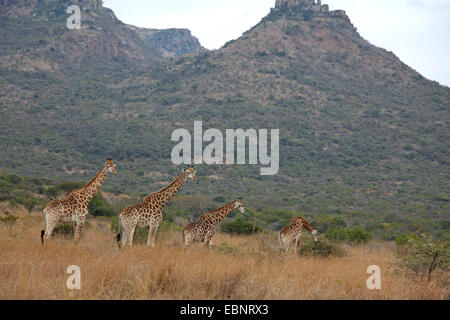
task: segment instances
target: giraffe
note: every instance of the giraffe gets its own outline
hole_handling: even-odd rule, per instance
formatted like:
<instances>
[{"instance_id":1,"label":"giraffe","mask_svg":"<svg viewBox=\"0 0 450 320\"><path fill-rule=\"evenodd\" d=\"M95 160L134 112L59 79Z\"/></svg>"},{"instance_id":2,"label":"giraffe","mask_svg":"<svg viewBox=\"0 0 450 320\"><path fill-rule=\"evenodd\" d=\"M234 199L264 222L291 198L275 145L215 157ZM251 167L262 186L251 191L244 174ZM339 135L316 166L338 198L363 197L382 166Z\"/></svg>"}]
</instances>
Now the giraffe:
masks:
<instances>
[{"instance_id":1,"label":"giraffe","mask_svg":"<svg viewBox=\"0 0 450 320\"><path fill-rule=\"evenodd\" d=\"M155 246L155 234L160 223L163 217L162 211L165 206L177 192L178 192L188 179L192 179L196 183L196 171L193 166L189 166L188 169L182 169L182 173L171 183L166 187L145 197L142 202L136 205L128 206L123 209L119 215L118 224L119 232L116 237L118 243L119 249L129 243L130 248L132 245L133 237L136 227L141 228L149 228L149 232L147 246ZM121 244L121 238L123 239Z\"/></svg>"},{"instance_id":2,"label":"giraffe","mask_svg":"<svg viewBox=\"0 0 450 320\"><path fill-rule=\"evenodd\" d=\"M301 217L294 217L289 224L282 228L279 234L279 239L282 251L283 249L287 252L292 241L295 240L296 242L295 252L299 251L298 250L300 241L302 237L302 228L305 227L313 236L316 243L318 239L317 235L318 231L312 227L310 223L305 219Z\"/></svg>"},{"instance_id":3,"label":"giraffe","mask_svg":"<svg viewBox=\"0 0 450 320\"><path fill-rule=\"evenodd\" d=\"M202 214L198 219L190 224L184 228L183 233L183 238L185 249L193 242L203 242L210 246L212 242L212 239L215 234L215 228L218 223L236 208L242 213L246 212L243 203L242 198L237 199L239 200L235 200L218 209Z\"/></svg>"},{"instance_id":4,"label":"giraffe","mask_svg":"<svg viewBox=\"0 0 450 320\"><path fill-rule=\"evenodd\" d=\"M76 227L74 231L74 237L75 241L79 241L81 232L88 214L88 205L97 192L105 181L108 172L115 174L117 173L115 166L111 158L107 158L104 167L100 170L94 178L83 187L72 192L64 199L50 201L44 209L43 214L46 229L41 231L41 240L44 245L44 239L50 239L54 228L59 224L72 222Z\"/></svg>"}]
</instances>

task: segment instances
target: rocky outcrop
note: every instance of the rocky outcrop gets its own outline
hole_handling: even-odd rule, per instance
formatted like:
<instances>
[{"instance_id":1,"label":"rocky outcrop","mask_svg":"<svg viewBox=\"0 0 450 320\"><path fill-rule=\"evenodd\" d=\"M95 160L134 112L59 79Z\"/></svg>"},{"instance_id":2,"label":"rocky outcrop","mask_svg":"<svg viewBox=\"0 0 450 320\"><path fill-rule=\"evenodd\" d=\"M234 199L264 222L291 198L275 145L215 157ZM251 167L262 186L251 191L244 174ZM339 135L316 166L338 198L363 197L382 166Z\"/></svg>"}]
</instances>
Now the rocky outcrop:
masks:
<instances>
[{"instance_id":1,"label":"rocky outcrop","mask_svg":"<svg viewBox=\"0 0 450 320\"><path fill-rule=\"evenodd\" d=\"M155 49L165 58L177 57L182 55L207 51L200 43L198 39L192 35L190 30L186 29L165 29L161 30L141 28L130 26L141 38L147 46Z\"/></svg>"},{"instance_id":2,"label":"rocky outcrop","mask_svg":"<svg viewBox=\"0 0 450 320\"><path fill-rule=\"evenodd\" d=\"M335 20L341 24L346 25L354 29L354 28L349 18L344 10L336 10L330 11L328 4L322 4L322 0L276 0L275 7L276 8L272 8L272 12L280 12L298 13L302 14L306 19L310 19L316 17L324 17Z\"/></svg>"}]
</instances>

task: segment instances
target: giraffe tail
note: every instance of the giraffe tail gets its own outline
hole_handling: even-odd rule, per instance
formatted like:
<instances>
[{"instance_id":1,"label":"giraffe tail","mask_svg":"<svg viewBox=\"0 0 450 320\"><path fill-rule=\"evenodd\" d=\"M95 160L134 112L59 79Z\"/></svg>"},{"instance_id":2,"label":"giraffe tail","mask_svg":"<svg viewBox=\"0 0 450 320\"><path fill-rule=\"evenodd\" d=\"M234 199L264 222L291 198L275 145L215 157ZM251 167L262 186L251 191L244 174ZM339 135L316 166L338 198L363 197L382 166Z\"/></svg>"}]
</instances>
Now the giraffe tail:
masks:
<instances>
[{"instance_id":1,"label":"giraffe tail","mask_svg":"<svg viewBox=\"0 0 450 320\"><path fill-rule=\"evenodd\" d=\"M119 250L120 250L120 244L122 236L121 220L119 215L117 223L118 227L118 232L116 236L116 238Z\"/></svg>"},{"instance_id":2,"label":"giraffe tail","mask_svg":"<svg viewBox=\"0 0 450 320\"><path fill-rule=\"evenodd\" d=\"M44 208L43 212L43 216L45 225L44 226L44 230L41 230L41 235L40 233L41 241L42 245L44 245L44 242L45 230L47 227L47 208Z\"/></svg>"}]
</instances>

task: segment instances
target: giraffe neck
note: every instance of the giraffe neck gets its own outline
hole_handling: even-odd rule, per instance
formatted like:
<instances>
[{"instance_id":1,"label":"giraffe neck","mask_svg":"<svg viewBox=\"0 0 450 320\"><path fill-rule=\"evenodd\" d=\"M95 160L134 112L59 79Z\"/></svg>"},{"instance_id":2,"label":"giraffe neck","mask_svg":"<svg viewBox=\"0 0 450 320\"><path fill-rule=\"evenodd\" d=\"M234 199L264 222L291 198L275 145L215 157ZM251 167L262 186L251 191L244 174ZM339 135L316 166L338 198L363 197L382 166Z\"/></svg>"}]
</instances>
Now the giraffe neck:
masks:
<instances>
[{"instance_id":1,"label":"giraffe neck","mask_svg":"<svg viewBox=\"0 0 450 320\"><path fill-rule=\"evenodd\" d=\"M181 188L185 183L187 180L187 173L183 172L171 183L165 188L159 191L148 196L143 200L145 201L149 200L153 197L159 197L160 201L160 206L165 206Z\"/></svg>"},{"instance_id":2,"label":"giraffe neck","mask_svg":"<svg viewBox=\"0 0 450 320\"><path fill-rule=\"evenodd\" d=\"M220 208L215 210L210 213L210 217L214 219L216 223L220 222L222 220L235 209L235 206L236 200L235 200Z\"/></svg>"},{"instance_id":3,"label":"giraffe neck","mask_svg":"<svg viewBox=\"0 0 450 320\"><path fill-rule=\"evenodd\" d=\"M314 230L314 229L310 223L305 219L303 218L301 222L303 227L305 227L311 234Z\"/></svg>"},{"instance_id":4,"label":"giraffe neck","mask_svg":"<svg viewBox=\"0 0 450 320\"><path fill-rule=\"evenodd\" d=\"M77 195L83 195L84 197L82 198L83 202L88 203L89 203L98 191L104 182L106 178L107 174L107 169L105 165L91 181L87 183L84 187L76 191L75 191Z\"/></svg>"}]
</instances>

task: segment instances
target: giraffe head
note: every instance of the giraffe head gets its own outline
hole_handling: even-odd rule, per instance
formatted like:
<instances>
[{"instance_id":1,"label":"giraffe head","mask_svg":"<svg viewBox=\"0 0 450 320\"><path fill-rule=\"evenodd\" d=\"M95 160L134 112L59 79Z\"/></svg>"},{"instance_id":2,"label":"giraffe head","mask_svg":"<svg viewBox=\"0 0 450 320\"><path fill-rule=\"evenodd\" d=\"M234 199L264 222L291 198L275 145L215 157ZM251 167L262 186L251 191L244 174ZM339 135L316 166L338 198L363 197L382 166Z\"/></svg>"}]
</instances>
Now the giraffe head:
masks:
<instances>
[{"instance_id":1,"label":"giraffe head","mask_svg":"<svg viewBox=\"0 0 450 320\"><path fill-rule=\"evenodd\" d=\"M182 169L183 172L186 172L187 176L188 179L192 179L195 183L197 181L196 176L196 172L195 168L191 165L186 169Z\"/></svg>"},{"instance_id":2,"label":"giraffe head","mask_svg":"<svg viewBox=\"0 0 450 320\"><path fill-rule=\"evenodd\" d=\"M246 212L245 211L245 206L244 208L242 197L240 197L237 201L236 199L235 205L235 209L237 209L242 213Z\"/></svg>"},{"instance_id":3,"label":"giraffe head","mask_svg":"<svg viewBox=\"0 0 450 320\"><path fill-rule=\"evenodd\" d=\"M314 230L310 233L313 235L315 243L316 242L318 241L318 230L314 229L316 230Z\"/></svg>"},{"instance_id":4,"label":"giraffe head","mask_svg":"<svg viewBox=\"0 0 450 320\"><path fill-rule=\"evenodd\" d=\"M109 159L106 159L106 161L105 165L107 169L107 171L111 173L116 174L117 172L115 168L115 164L114 164L112 159L111 158L107 158Z\"/></svg>"}]
</instances>

